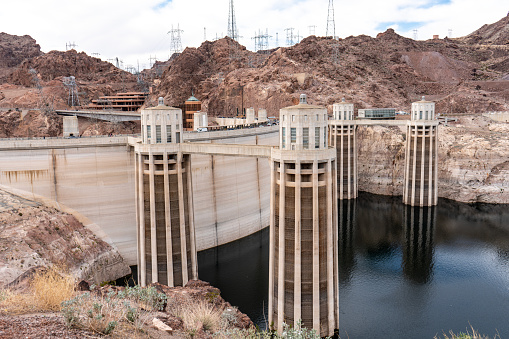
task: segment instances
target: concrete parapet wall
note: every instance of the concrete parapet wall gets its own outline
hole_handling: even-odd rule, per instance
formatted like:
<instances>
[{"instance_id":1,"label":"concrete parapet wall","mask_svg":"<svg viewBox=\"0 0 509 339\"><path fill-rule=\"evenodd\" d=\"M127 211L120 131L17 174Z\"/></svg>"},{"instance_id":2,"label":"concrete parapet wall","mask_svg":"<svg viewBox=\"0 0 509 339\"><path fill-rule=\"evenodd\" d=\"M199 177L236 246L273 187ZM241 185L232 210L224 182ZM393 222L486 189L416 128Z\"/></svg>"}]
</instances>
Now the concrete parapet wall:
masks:
<instances>
[{"instance_id":1,"label":"concrete parapet wall","mask_svg":"<svg viewBox=\"0 0 509 339\"><path fill-rule=\"evenodd\" d=\"M489 112L482 115L493 120L500 122L504 122L509 123L509 111L504 111L506 112Z\"/></svg>"}]
</instances>

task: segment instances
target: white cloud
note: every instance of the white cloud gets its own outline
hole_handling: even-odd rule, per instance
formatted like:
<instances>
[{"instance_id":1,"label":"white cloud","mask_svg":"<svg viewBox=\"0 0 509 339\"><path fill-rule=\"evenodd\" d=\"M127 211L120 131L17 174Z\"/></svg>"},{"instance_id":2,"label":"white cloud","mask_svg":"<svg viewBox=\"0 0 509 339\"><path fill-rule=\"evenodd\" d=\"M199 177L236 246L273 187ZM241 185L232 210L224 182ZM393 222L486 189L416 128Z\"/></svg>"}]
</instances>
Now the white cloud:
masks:
<instances>
[{"instance_id":1,"label":"white cloud","mask_svg":"<svg viewBox=\"0 0 509 339\"><path fill-rule=\"evenodd\" d=\"M100 53L103 59L118 57L124 60L124 65L148 65L150 56L156 56L161 60L166 60L170 53L170 39L166 32L178 25L183 31L182 40L183 46L197 47L202 43L205 27L208 41L227 34L228 1L186 0L155 0L71 1L55 0L51 1L19 0L3 4L0 14L0 30L10 34L22 35L27 34L35 38L45 52L55 49L64 51L66 42L74 42L78 45L77 50L92 53ZM479 0L388 0L382 1L359 0L346 2L335 1L336 34L342 37L363 34L374 36L388 27L393 27L400 34L411 38L413 28L418 29L420 39L431 38L434 33L444 37L452 28L454 37L466 35L486 23L493 23L507 14L507 0L483 0L481 11ZM254 50L254 43L251 38L260 28L273 36L270 43L274 48L276 32L279 36L279 45L284 47L286 39L285 28L292 27L303 36L309 35L309 25L316 25L316 35L325 35L327 19L328 0L260 0L256 1L234 0L235 12L242 43L249 49Z\"/></svg>"}]
</instances>

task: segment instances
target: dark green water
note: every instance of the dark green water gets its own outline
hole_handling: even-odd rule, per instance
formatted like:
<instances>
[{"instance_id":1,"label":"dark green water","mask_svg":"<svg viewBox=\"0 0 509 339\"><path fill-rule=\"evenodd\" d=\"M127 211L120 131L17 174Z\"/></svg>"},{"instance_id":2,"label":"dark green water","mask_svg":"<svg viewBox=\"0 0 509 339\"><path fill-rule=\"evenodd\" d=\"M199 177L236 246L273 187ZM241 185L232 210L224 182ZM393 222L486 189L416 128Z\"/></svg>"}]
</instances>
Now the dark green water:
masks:
<instances>
[{"instance_id":1,"label":"dark green water","mask_svg":"<svg viewBox=\"0 0 509 339\"><path fill-rule=\"evenodd\" d=\"M340 203L339 211L340 334L342 338L430 338L450 331L465 332L471 327L492 338L498 333L503 338L509 337L509 205L471 205L441 200L436 208L412 208L402 205L401 199L363 194L356 201ZM198 253L200 278L221 289L223 297L248 315L261 327L265 327L268 287L268 230L220 247Z\"/></svg>"}]
</instances>

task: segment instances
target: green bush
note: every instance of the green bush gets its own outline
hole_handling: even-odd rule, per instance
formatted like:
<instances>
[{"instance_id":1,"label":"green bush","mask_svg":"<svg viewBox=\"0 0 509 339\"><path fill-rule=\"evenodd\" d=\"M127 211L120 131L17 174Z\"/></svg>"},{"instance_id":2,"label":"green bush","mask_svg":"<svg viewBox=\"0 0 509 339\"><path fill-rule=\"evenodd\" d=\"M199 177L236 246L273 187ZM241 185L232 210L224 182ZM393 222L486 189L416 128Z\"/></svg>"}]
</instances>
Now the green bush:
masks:
<instances>
[{"instance_id":1,"label":"green bush","mask_svg":"<svg viewBox=\"0 0 509 339\"><path fill-rule=\"evenodd\" d=\"M109 292L105 297L94 295L88 292L62 303L62 311L66 324L70 327L85 328L99 333L108 334L112 333L120 322L124 321L133 324L138 330L144 324L146 319L142 318L142 310L154 311L162 309L166 301L166 295L158 292L154 287L142 288L137 286L133 287L128 287L124 290L117 293L113 291Z\"/></svg>"}]
</instances>

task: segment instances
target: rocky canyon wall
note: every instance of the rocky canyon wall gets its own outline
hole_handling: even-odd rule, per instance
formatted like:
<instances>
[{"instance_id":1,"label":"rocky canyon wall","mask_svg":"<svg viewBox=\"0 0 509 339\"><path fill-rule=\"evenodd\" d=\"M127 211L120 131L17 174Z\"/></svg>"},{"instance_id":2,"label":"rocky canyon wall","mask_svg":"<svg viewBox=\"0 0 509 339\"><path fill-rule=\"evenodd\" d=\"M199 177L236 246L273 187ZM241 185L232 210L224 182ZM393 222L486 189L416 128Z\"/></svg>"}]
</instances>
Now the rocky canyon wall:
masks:
<instances>
[{"instance_id":1,"label":"rocky canyon wall","mask_svg":"<svg viewBox=\"0 0 509 339\"><path fill-rule=\"evenodd\" d=\"M439 125L438 182L439 197L469 203L492 203L505 204L509 203L509 124L501 123L479 116L463 117L447 126ZM359 161L359 190L377 194L390 195L402 195L404 175L405 128L401 127L390 126L359 126L358 131Z\"/></svg>"}]
</instances>

